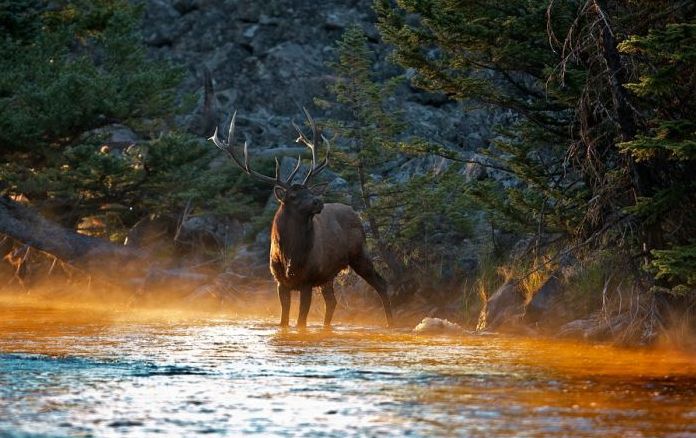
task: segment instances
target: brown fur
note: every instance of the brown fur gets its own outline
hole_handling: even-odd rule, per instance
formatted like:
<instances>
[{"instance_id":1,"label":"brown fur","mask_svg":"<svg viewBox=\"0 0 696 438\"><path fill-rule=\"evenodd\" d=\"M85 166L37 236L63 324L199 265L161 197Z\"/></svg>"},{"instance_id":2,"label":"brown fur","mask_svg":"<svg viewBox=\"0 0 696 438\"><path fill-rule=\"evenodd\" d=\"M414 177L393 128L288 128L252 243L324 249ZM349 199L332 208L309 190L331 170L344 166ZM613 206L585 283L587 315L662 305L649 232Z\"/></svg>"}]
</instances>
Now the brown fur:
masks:
<instances>
[{"instance_id":1,"label":"brown fur","mask_svg":"<svg viewBox=\"0 0 696 438\"><path fill-rule=\"evenodd\" d=\"M301 302L298 326L305 326L312 287L321 287L326 304L325 325L330 325L336 302L333 293L333 280L340 271L350 266L377 290L383 302L388 324L392 323L391 310L387 293L387 284L374 269L365 249L365 236L359 216L352 208L346 205L335 203L326 204L320 213L312 215L297 212L283 202L276 213L271 232L270 269L278 283L278 289L282 310L281 325L287 325L290 299L289 292L298 289L301 293Z\"/></svg>"},{"instance_id":2,"label":"brown fur","mask_svg":"<svg viewBox=\"0 0 696 438\"><path fill-rule=\"evenodd\" d=\"M236 112L231 119L227 142L218 138L217 127L211 139L223 151L247 174L259 180L273 185L276 197L281 204L274 218L271 234L270 269L277 281L279 298L281 303L281 326L288 326L292 290L300 290L300 309L297 325L304 328L311 302L313 287L320 287L326 306L324 325L329 327L336 305L333 287L333 281L338 272L349 266L376 289L382 301L388 325L392 325L392 316L386 281L376 272L365 248L365 236L358 214L348 206L340 204L323 204L320 197L327 184L308 185L310 181L325 169L328 164L328 140L324 138L308 111L303 109L312 130L312 140L308 139L300 128L293 123L299 134L298 142L302 142L312 151L312 164L302 184L293 184L293 180L300 168L302 162L299 157L294 169L286 179L280 179L280 163L276 160L275 179L250 169L246 142L244 146L244 158L243 162L233 149L233 144ZM322 139L327 145L327 152L323 161L318 164L316 154L316 143Z\"/></svg>"}]
</instances>

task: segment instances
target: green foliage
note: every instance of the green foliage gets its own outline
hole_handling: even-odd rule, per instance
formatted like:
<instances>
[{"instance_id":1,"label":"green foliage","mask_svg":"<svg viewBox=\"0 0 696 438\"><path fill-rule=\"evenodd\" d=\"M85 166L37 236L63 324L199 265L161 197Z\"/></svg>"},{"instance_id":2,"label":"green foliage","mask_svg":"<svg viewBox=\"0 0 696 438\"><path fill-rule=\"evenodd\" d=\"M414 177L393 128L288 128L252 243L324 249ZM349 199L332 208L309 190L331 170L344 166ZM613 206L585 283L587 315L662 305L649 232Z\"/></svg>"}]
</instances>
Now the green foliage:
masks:
<instances>
[{"instance_id":1,"label":"green foliage","mask_svg":"<svg viewBox=\"0 0 696 438\"><path fill-rule=\"evenodd\" d=\"M672 286L672 292L679 294L693 293L696 288L696 244L692 243L667 250L653 250L652 254L654 258L651 262L650 269L654 272L657 279L667 279Z\"/></svg>"},{"instance_id":2,"label":"green foliage","mask_svg":"<svg viewBox=\"0 0 696 438\"><path fill-rule=\"evenodd\" d=\"M41 1L0 1L0 25L4 28L0 50L0 159L0 193L8 195L22 195L45 214L69 227L76 227L85 222L106 224L97 234L120 239L128 228L146 215L179 216L186 210L189 215L205 211L251 221L262 209L268 194L242 176L239 170L228 164L216 169L208 168L217 150L212 145L184 134L166 131L171 118L180 111L174 100L181 76L180 69L148 59L139 31L141 7L126 0L72 0L49 5ZM133 144L102 146L111 124L126 124L145 138Z\"/></svg>"},{"instance_id":3,"label":"green foliage","mask_svg":"<svg viewBox=\"0 0 696 438\"><path fill-rule=\"evenodd\" d=\"M331 126L344 141L344 148L335 155L334 166L345 177L359 187L359 205L370 226L370 239L393 276L405 280L409 271L416 277L410 286L414 291L427 270L445 264L449 266L456 265L458 258L452 256L453 244L470 236L473 222L468 212L468 200L462 190L463 179L454 165L440 176L428 173L416 175L402 181L381 177L388 171L393 174L395 169L406 161L404 153L414 149L414 141L404 141L399 137L403 129L398 110L390 106L395 89L403 82L399 76L385 81L376 80L373 73L374 55L370 49L365 35L359 27L353 27L346 31L338 46L338 61L332 66L337 78L332 90L336 96L336 109L348 115L345 119L332 121Z\"/></svg>"},{"instance_id":4,"label":"green foliage","mask_svg":"<svg viewBox=\"0 0 696 438\"><path fill-rule=\"evenodd\" d=\"M101 126L111 121L133 122L170 115L173 109L174 88L178 84L180 75L177 69L146 60L138 31L138 9L127 1L92 1L74 0L57 9L37 6L38 2L11 2L1 5L0 14L8 24L11 32L5 35L0 51L0 70L4 73L0 78L0 141L6 150L31 150L38 158L42 152L40 148L69 142L84 131ZM25 32L23 26L32 20L34 32ZM142 128L155 128L154 120Z\"/></svg>"},{"instance_id":5,"label":"green foliage","mask_svg":"<svg viewBox=\"0 0 696 438\"><path fill-rule=\"evenodd\" d=\"M661 29L651 29L646 36L632 35L617 47L625 54L634 57L638 62L636 71L638 81L625 85L650 111L646 113L648 128L644 134L637 135L635 139L620 144L624 151L630 153L639 161L648 161L662 157L668 160L695 162L696 158L696 123L693 116L696 112L696 105L694 98L696 63L696 23L672 23Z\"/></svg>"},{"instance_id":6,"label":"green foliage","mask_svg":"<svg viewBox=\"0 0 696 438\"><path fill-rule=\"evenodd\" d=\"M693 211L696 206L693 173L696 155L696 95L696 6L682 1L653 2L645 1L556 2L472 0L376 0L375 5L382 37L394 47L393 59L416 72L412 83L433 92L441 92L460 100L473 101L513 115L505 127L499 127L496 141L484 153L495 167L514 176L514 182L476 181L465 189L498 227L521 233L538 233L565 236L569 244L622 246L634 253L652 249L654 257L664 258L669 250L686 246L696 231ZM676 287L687 279L682 271L679 275L660 274L656 279Z\"/></svg>"},{"instance_id":7,"label":"green foliage","mask_svg":"<svg viewBox=\"0 0 696 438\"><path fill-rule=\"evenodd\" d=\"M588 195L577 182L578 175L569 170L564 159L567 151L563 138L574 118L566 102L574 81L568 81L564 89L546 84L547 76L555 62L555 54L549 49L546 22L546 4L521 0L507 2L434 0L430 1L397 1L396 6L389 0L375 2L381 32L386 41L394 46L393 57L398 63L415 71L414 84L434 92L442 92L456 99L483 103L491 110L501 109L516 114L510 126L498 127L499 135L493 147L482 151L497 168L516 177L518 184L511 185L489 180L473 183L469 193L478 206L487 212L497 227L512 231L529 232L538 230L540 225L550 232L562 232L570 235L578 233ZM457 160L456 152L450 151L443 156Z\"/></svg>"}]
</instances>

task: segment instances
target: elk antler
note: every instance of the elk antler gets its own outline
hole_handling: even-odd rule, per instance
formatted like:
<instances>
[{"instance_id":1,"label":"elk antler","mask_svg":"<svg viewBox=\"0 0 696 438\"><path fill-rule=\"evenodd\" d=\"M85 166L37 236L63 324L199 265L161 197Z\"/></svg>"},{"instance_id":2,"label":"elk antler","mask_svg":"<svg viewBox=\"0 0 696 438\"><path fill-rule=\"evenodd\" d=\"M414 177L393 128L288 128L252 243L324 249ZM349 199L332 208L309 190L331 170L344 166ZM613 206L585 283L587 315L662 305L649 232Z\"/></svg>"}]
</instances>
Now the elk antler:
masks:
<instances>
[{"instance_id":1,"label":"elk antler","mask_svg":"<svg viewBox=\"0 0 696 438\"><path fill-rule=\"evenodd\" d=\"M301 157L298 155L297 164L294 169L286 180L280 179L280 166L277 157L275 159L276 164L275 173L275 178L264 175L250 168L248 160L248 142L244 141L244 160L243 162L234 154L233 145L236 116L235 110L229 128L228 137L226 142L218 138L218 128L216 127L214 134L208 139L213 141L217 147L226 153L234 162L238 166L246 173L264 182L287 189L289 189L293 179L297 173L301 165Z\"/></svg>"},{"instance_id":2,"label":"elk antler","mask_svg":"<svg viewBox=\"0 0 696 438\"><path fill-rule=\"evenodd\" d=\"M296 140L296 142L302 142L312 151L312 165L308 173L303 182L303 186L309 182L311 178L317 175L326 168L328 164L330 147L330 143L320 132L313 119L306 108L303 107L303 111L312 130L312 142L307 138L300 127L293 122L292 123L295 128L298 132L299 136ZM326 156L322 162L317 167L316 152L316 142L320 137L327 146Z\"/></svg>"}]
</instances>

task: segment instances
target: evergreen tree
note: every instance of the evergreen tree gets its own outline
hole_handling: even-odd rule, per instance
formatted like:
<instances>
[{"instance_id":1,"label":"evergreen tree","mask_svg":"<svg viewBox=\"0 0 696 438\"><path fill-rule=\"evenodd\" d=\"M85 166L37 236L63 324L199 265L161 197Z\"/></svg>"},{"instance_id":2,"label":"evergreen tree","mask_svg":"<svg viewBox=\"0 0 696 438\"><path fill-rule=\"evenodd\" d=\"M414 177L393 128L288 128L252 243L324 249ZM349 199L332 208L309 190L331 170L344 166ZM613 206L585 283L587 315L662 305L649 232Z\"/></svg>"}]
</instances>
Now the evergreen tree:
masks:
<instances>
[{"instance_id":1,"label":"evergreen tree","mask_svg":"<svg viewBox=\"0 0 696 438\"><path fill-rule=\"evenodd\" d=\"M338 107L347 117L332 122L331 126L344 141L344 147L336 154L339 171L359 188L359 208L368 222L371 240L389 271L392 285L400 289L397 301L405 298L423 286L438 288L439 284L433 279L442 276L430 275L438 266L444 269L456 269L458 254L454 254L455 243L470 236L472 221L464 205L466 201L462 189L463 178L458 174L459 166L452 166L441 177L432 174L416 175L404 182L382 176L393 173L408 157L403 153L419 140L402 137L403 125L392 103L395 90L403 81L399 76L382 82L372 73L376 55L370 50L365 33L357 26L347 30L338 46L338 61L332 66L337 79L332 89L336 96Z\"/></svg>"},{"instance_id":2,"label":"evergreen tree","mask_svg":"<svg viewBox=\"0 0 696 438\"><path fill-rule=\"evenodd\" d=\"M210 171L209 165L216 152L202 140L170 130L172 117L181 111L175 100L182 71L165 63L147 59L139 30L141 7L126 0L75 0L49 3L37 0L0 1L0 25L3 29L0 50L0 181L0 193L27 199L45 214L71 228L88 218L103 223L103 236L120 240L131 225L146 215L178 216L187 207L234 215L244 221L261 212L267 194L248 182L235 167L225 164L224 171ZM129 126L145 138L131 147L110 149L102 146L103 139L99 129L116 123Z\"/></svg>"},{"instance_id":3,"label":"evergreen tree","mask_svg":"<svg viewBox=\"0 0 696 438\"><path fill-rule=\"evenodd\" d=\"M592 0L553 2L526 1L378 0L375 5L384 39L394 46L395 61L416 71L414 83L429 90L443 92L456 99L476 101L514 113L518 123L499 129L500 137L486 153L502 167L513 173L520 184L508 189L488 180L471 188L471 192L502 225L523 231L542 230L565 235L576 246L603 246L622 247L631 253L643 253L668 288L689 283L690 275L683 269L691 263L692 237L696 228L689 214L694 206L694 187L688 169L693 169L694 59L693 26L695 6L689 2L619 2Z\"/></svg>"}]
</instances>

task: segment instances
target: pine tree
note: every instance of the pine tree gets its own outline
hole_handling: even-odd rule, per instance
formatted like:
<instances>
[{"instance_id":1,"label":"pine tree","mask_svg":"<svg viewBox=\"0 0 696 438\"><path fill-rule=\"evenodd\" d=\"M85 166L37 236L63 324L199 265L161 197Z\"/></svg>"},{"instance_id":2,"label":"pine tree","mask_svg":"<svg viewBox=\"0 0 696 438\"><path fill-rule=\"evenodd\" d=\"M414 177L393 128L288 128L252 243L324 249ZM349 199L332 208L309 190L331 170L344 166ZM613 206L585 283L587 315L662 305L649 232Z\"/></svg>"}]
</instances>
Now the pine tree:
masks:
<instances>
[{"instance_id":1,"label":"pine tree","mask_svg":"<svg viewBox=\"0 0 696 438\"><path fill-rule=\"evenodd\" d=\"M461 168L453 165L441 177L432 174L416 175L405 182L383 177L411 157L405 153L421 140L402 137L403 127L398 111L392 103L396 88L403 82L401 77L378 81L373 72L375 57L368 44L367 38L360 28L354 27L347 30L338 46L338 61L332 66L337 79L331 90L336 94L337 109L348 116L331 124L336 133L343 141L343 149L338 153L339 169L348 180L355 183L359 190L359 208L368 222L371 240L389 271L392 285L400 289L397 301L407 298L422 286L437 288L439 284L432 273L443 265L456 268L458 257L452 251L456 242L470 236L472 221L464 204L467 202L462 190L463 179L457 171Z\"/></svg>"},{"instance_id":2,"label":"pine tree","mask_svg":"<svg viewBox=\"0 0 696 438\"><path fill-rule=\"evenodd\" d=\"M0 55L0 194L28 199L36 209L67 227L74 228L87 217L104 222L103 237L121 240L130 226L146 215L178 216L186 207L234 216L246 221L261 211L267 195L245 180L238 169L225 165L224 171L211 171L208 166L216 152L201 139L177 132L171 126L172 119L181 109L175 101L181 77L181 70L166 63L149 60L139 31L142 8L126 0L73 0L50 5L40 0L0 1L0 25L3 29ZM121 150L103 149L99 129L116 123L126 125L145 137L138 144Z\"/></svg>"},{"instance_id":3,"label":"pine tree","mask_svg":"<svg viewBox=\"0 0 696 438\"><path fill-rule=\"evenodd\" d=\"M696 6L687 2L622 2L591 0L560 2L509 1L379 0L375 4L382 35L393 47L396 62L417 72L413 83L429 90L443 92L457 100L469 99L512 112L518 122L500 129L498 138L486 154L516 177L519 185L506 188L488 180L470 189L495 222L523 232L544 228L545 233L560 233L572 247L621 247L630 253L642 253L668 287L688 284L690 276L686 273L695 227L690 213L694 206L693 178L687 169L693 169L694 95L693 23ZM674 275L668 274L671 259L675 265Z\"/></svg>"}]
</instances>

